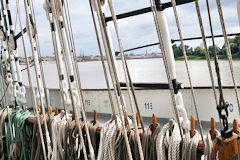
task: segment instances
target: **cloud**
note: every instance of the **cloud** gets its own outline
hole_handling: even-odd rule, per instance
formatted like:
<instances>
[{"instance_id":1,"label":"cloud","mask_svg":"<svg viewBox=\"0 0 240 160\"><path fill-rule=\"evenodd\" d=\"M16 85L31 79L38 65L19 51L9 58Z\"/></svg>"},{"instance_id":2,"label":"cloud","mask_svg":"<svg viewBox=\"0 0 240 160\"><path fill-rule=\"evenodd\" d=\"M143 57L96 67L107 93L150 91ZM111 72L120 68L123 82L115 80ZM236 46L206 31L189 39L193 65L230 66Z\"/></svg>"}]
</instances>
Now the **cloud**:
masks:
<instances>
[{"instance_id":1,"label":"cloud","mask_svg":"<svg viewBox=\"0 0 240 160\"><path fill-rule=\"evenodd\" d=\"M93 54L98 55L99 53L94 29L88 0L84 1L68 0L74 37L77 52L79 53L84 51L85 55ZM156 31L154 24L153 17L151 13L141 15L124 19L118 21L119 30L124 49L131 48L147 44L156 42L158 41ZM49 23L46 18L46 15L43 7L44 0L33 1L34 5L40 42L40 46L42 51L42 55L52 55L53 51ZM177 8L182 31L184 37L200 36L201 35L194 3L178 6ZM226 1L221 1L226 27L228 33L240 32L238 20L235 0L230 0ZM118 14L150 6L149 0L114 0L115 13ZM169 8L164 11L166 15L168 22L170 34L172 39L179 38L175 20L172 8ZM217 6L215 1L209 1L210 5L213 24L214 34L222 34L218 13ZM210 35L206 6L205 1L199 1L206 35ZM119 50L114 29L113 24L109 22L110 30L114 43L115 50ZM22 20L25 25L25 16L23 4L23 1L20 1ZM158 47L154 47L134 51L137 53L144 52L146 50L159 51ZM196 46L200 44L201 40L196 41L189 41L185 44ZM223 42L222 39L217 39L217 44L222 46ZM15 2L11 1L11 7L15 12ZM109 9L107 9L106 16L110 15ZM168 2L171 0L165 0L161 2ZM18 45L21 45L20 41Z\"/></svg>"}]
</instances>

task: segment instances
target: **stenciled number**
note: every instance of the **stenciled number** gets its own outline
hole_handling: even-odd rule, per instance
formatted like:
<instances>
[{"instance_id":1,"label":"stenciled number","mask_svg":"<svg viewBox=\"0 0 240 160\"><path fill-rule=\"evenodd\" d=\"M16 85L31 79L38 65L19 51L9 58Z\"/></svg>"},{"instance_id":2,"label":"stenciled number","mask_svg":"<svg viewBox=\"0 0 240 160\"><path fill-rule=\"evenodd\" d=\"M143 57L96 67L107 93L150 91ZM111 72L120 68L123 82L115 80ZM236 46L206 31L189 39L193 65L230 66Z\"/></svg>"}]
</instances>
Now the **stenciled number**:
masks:
<instances>
[{"instance_id":1,"label":"stenciled number","mask_svg":"<svg viewBox=\"0 0 240 160\"><path fill-rule=\"evenodd\" d=\"M90 102L92 101L88 100L85 100L85 105L90 106Z\"/></svg>"},{"instance_id":2,"label":"stenciled number","mask_svg":"<svg viewBox=\"0 0 240 160\"><path fill-rule=\"evenodd\" d=\"M146 102L145 104L144 102L145 109L147 109L152 110L153 108L152 102Z\"/></svg>"}]
</instances>

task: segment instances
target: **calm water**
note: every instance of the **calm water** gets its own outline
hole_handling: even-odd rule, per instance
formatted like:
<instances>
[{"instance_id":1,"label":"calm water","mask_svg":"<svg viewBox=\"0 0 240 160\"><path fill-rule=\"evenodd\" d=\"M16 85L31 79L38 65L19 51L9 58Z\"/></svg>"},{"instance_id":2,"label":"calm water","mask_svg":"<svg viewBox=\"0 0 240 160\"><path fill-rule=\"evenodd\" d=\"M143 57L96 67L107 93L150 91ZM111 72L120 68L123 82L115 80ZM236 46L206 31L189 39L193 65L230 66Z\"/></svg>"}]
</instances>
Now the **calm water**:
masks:
<instances>
[{"instance_id":1,"label":"calm water","mask_svg":"<svg viewBox=\"0 0 240 160\"><path fill-rule=\"evenodd\" d=\"M144 59L128 60L128 63L132 80L135 82L167 82L167 80L164 65L162 59L159 58L155 59ZM86 89L99 89L106 88L105 80L102 68L101 61L95 61L93 62L82 62L78 63L79 68L82 87ZM194 86L211 86L211 82L207 65L207 62L203 60L204 61L189 61L190 70L193 83ZM53 61L49 63L44 63L44 70L46 82L48 88L58 88L59 86L56 65ZM220 67L222 82L224 86L232 86L232 81L231 74L228 61L220 61ZM178 81L183 83L185 86L189 86L187 74L185 65L184 61L177 61L176 64L177 77ZM238 85L240 85L240 61L235 61L233 62L236 80ZM119 71L120 75L120 81L124 82L124 78L122 70L121 62L117 61ZM26 73L26 69L23 73L24 84L28 84L27 71ZM31 69L34 85L36 85L35 75L33 66ZM217 84L215 70L214 66L214 62L211 63L214 74L215 79L215 83Z\"/></svg>"}]
</instances>

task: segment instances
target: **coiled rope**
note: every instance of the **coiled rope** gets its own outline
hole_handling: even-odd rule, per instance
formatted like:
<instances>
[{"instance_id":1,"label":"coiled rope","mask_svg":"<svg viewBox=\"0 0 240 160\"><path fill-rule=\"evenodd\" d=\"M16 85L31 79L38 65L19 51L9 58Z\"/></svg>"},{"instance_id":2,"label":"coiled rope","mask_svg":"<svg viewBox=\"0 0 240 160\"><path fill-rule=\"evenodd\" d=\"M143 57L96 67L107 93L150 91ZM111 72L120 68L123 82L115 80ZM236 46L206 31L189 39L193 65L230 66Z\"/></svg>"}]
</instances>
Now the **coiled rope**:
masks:
<instances>
[{"instance_id":1,"label":"coiled rope","mask_svg":"<svg viewBox=\"0 0 240 160\"><path fill-rule=\"evenodd\" d=\"M204 148L204 154L205 160L210 160L212 159L212 155L213 141L211 137L211 130L209 130L206 137L205 142L206 146ZM220 136L220 132L219 131L215 129L215 133L214 133L216 137Z\"/></svg>"},{"instance_id":2,"label":"coiled rope","mask_svg":"<svg viewBox=\"0 0 240 160\"><path fill-rule=\"evenodd\" d=\"M98 152L97 160L102 160L106 159L113 160L115 159L115 147L117 132L115 122L111 120L110 120L106 123L105 123L101 130L100 137L99 151ZM118 123L120 123L119 121L118 119Z\"/></svg>"},{"instance_id":3,"label":"coiled rope","mask_svg":"<svg viewBox=\"0 0 240 160\"><path fill-rule=\"evenodd\" d=\"M181 140L180 131L178 127L176 122L173 123L174 127L171 135L169 135L170 129L170 125L169 123L165 124L160 132L159 132L156 144L157 155L157 159L160 160L167 160L165 159L172 160L179 160L181 159L180 154L180 146ZM166 154L166 150L167 148L167 152Z\"/></svg>"}]
</instances>

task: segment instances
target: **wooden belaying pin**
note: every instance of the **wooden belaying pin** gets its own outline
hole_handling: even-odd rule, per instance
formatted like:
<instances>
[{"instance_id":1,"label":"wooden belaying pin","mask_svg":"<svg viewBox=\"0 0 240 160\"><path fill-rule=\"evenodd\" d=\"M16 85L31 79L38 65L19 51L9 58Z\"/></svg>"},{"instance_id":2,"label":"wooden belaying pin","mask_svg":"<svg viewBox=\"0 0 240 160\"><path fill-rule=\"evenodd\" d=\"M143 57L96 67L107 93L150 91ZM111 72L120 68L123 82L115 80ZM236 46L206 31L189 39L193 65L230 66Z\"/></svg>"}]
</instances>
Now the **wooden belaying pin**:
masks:
<instances>
[{"instance_id":1,"label":"wooden belaying pin","mask_svg":"<svg viewBox=\"0 0 240 160\"><path fill-rule=\"evenodd\" d=\"M136 114L137 127L140 128L140 120L138 112Z\"/></svg>"},{"instance_id":2,"label":"wooden belaying pin","mask_svg":"<svg viewBox=\"0 0 240 160\"><path fill-rule=\"evenodd\" d=\"M156 121L156 115L154 113L152 116L152 132L154 132L156 128L156 124L157 126Z\"/></svg>"},{"instance_id":3,"label":"wooden belaying pin","mask_svg":"<svg viewBox=\"0 0 240 160\"><path fill-rule=\"evenodd\" d=\"M49 114L51 115L52 113L52 109L51 105L48 109Z\"/></svg>"},{"instance_id":4,"label":"wooden belaying pin","mask_svg":"<svg viewBox=\"0 0 240 160\"><path fill-rule=\"evenodd\" d=\"M55 110L55 115L58 115L59 113L58 107L56 107Z\"/></svg>"},{"instance_id":5,"label":"wooden belaying pin","mask_svg":"<svg viewBox=\"0 0 240 160\"><path fill-rule=\"evenodd\" d=\"M210 129L211 134L211 138L212 140L215 139L215 120L212 116L210 125L211 131Z\"/></svg>"},{"instance_id":6,"label":"wooden belaying pin","mask_svg":"<svg viewBox=\"0 0 240 160\"><path fill-rule=\"evenodd\" d=\"M128 116L128 113L126 112L124 112L125 118L124 116L125 126L126 128L128 125L128 118L127 120Z\"/></svg>"},{"instance_id":7,"label":"wooden belaying pin","mask_svg":"<svg viewBox=\"0 0 240 160\"><path fill-rule=\"evenodd\" d=\"M96 124L97 118L97 114L96 110L93 111L94 115L93 120L94 126Z\"/></svg>"},{"instance_id":8,"label":"wooden belaying pin","mask_svg":"<svg viewBox=\"0 0 240 160\"><path fill-rule=\"evenodd\" d=\"M190 120L191 126L190 134L191 138L195 135L195 120L194 116L191 116L191 122Z\"/></svg>"},{"instance_id":9,"label":"wooden belaying pin","mask_svg":"<svg viewBox=\"0 0 240 160\"><path fill-rule=\"evenodd\" d=\"M41 105L40 107L40 113L38 114L42 115L43 113Z\"/></svg>"},{"instance_id":10,"label":"wooden belaying pin","mask_svg":"<svg viewBox=\"0 0 240 160\"><path fill-rule=\"evenodd\" d=\"M237 119L234 119L233 124L233 132L237 134L239 133L239 130L238 123Z\"/></svg>"}]
</instances>

